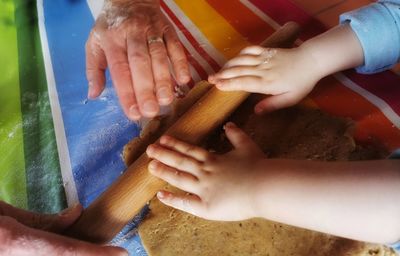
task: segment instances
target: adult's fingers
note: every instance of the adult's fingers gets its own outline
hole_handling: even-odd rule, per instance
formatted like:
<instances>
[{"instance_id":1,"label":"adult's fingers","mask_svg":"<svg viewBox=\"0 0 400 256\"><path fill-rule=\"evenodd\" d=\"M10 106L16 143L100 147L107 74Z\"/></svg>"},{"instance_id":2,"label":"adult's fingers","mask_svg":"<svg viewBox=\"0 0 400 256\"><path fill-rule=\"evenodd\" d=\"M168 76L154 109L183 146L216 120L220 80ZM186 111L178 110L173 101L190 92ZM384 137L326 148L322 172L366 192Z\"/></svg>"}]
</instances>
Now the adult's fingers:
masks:
<instances>
[{"instance_id":1,"label":"adult's fingers","mask_svg":"<svg viewBox=\"0 0 400 256\"><path fill-rule=\"evenodd\" d=\"M234 147L235 149L242 150L247 153L253 156L256 154L263 154L261 149L259 147L244 131L237 127L234 123L230 122L229 122L224 126L225 132L227 137Z\"/></svg>"},{"instance_id":2,"label":"adult's fingers","mask_svg":"<svg viewBox=\"0 0 400 256\"><path fill-rule=\"evenodd\" d=\"M151 61L154 78L155 86L155 90L158 102L161 105L167 105L172 102L174 97L173 93L172 82L170 73L169 68L168 57L166 49L162 37L157 33L148 33L148 44L149 52L151 57Z\"/></svg>"},{"instance_id":3,"label":"adult's fingers","mask_svg":"<svg viewBox=\"0 0 400 256\"><path fill-rule=\"evenodd\" d=\"M85 47L86 51L86 74L88 81L89 86L88 91L88 98L93 99L99 96L104 89L105 83L105 71L107 67L107 63L106 58L104 52L101 48L96 37L96 32L92 31L89 37Z\"/></svg>"},{"instance_id":4,"label":"adult's fingers","mask_svg":"<svg viewBox=\"0 0 400 256\"><path fill-rule=\"evenodd\" d=\"M22 209L16 208L4 202L0 202L0 216L7 216L11 217L15 219L19 222L31 228L40 229L53 232L61 232L74 223L81 214L83 209L80 203L73 207L66 209L58 214L41 214L28 211Z\"/></svg>"},{"instance_id":5,"label":"adult's fingers","mask_svg":"<svg viewBox=\"0 0 400 256\"><path fill-rule=\"evenodd\" d=\"M176 169L166 165L156 160L154 160L148 165L150 173L159 178L174 186L175 187L187 192L194 193L198 192L197 186L198 184L198 179L191 174L184 172L180 171Z\"/></svg>"},{"instance_id":6,"label":"adult's fingers","mask_svg":"<svg viewBox=\"0 0 400 256\"><path fill-rule=\"evenodd\" d=\"M120 46L111 43L105 48L105 52L110 71L114 84L115 89L119 98L121 106L124 112L130 119L137 120L141 118L141 116L134 91L132 81L131 73L128 61L126 50Z\"/></svg>"},{"instance_id":7,"label":"adult's fingers","mask_svg":"<svg viewBox=\"0 0 400 256\"><path fill-rule=\"evenodd\" d=\"M292 106L296 104L303 98L301 95L297 95L292 93L284 93L278 95L270 96L256 104L255 109L255 113L257 114L261 114L271 112L280 109Z\"/></svg>"},{"instance_id":8,"label":"adult's fingers","mask_svg":"<svg viewBox=\"0 0 400 256\"><path fill-rule=\"evenodd\" d=\"M151 118L157 115L159 111L159 105L155 97L154 92L154 82L152 69L152 65L146 38L143 33L143 32L139 30L135 30L129 34L127 40L127 44L129 64L132 76L134 90L139 107L140 112L143 116Z\"/></svg>"},{"instance_id":9,"label":"adult's fingers","mask_svg":"<svg viewBox=\"0 0 400 256\"><path fill-rule=\"evenodd\" d=\"M163 203L171 207L187 212L200 217L202 210L203 206L201 200L198 196L194 195L179 195L175 194L165 191L161 191L157 193L157 198Z\"/></svg>"},{"instance_id":10,"label":"adult's fingers","mask_svg":"<svg viewBox=\"0 0 400 256\"><path fill-rule=\"evenodd\" d=\"M193 158L175 151L158 145L157 144L153 144L148 147L146 152L149 157L157 160L164 164L176 169L189 173L197 177L201 176L202 172L202 165L198 161Z\"/></svg>"},{"instance_id":11,"label":"adult's fingers","mask_svg":"<svg viewBox=\"0 0 400 256\"><path fill-rule=\"evenodd\" d=\"M251 46L245 47L245 48L241 50L240 55L258 55L262 54L265 50L266 49L260 46L254 45L255 46Z\"/></svg>"},{"instance_id":12,"label":"adult's fingers","mask_svg":"<svg viewBox=\"0 0 400 256\"><path fill-rule=\"evenodd\" d=\"M170 136L162 136L160 139L160 144L163 146L167 147L180 153L186 155L195 159L201 162L206 161L210 155L208 151L200 147L190 144L184 142L176 139Z\"/></svg>"},{"instance_id":13,"label":"adult's fingers","mask_svg":"<svg viewBox=\"0 0 400 256\"><path fill-rule=\"evenodd\" d=\"M96 245L55 234L25 226L10 217L0 217L0 240L2 241L0 244L0 253L4 252L4 255L42 255L46 256L51 255L77 256L112 255L129 255L123 248L112 247L108 246L104 247Z\"/></svg>"},{"instance_id":14,"label":"adult's fingers","mask_svg":"<svg viewBox=\"0 0 400 256\"><path fill-rule=\"evenodd\" d=\"M186 84L191 80L188 61L183 47L179 40L179 39L175 31L171 27L164 32L164 38L170 60L172 64L177 81L181 85Z\"/></svg>"}]
</instances>

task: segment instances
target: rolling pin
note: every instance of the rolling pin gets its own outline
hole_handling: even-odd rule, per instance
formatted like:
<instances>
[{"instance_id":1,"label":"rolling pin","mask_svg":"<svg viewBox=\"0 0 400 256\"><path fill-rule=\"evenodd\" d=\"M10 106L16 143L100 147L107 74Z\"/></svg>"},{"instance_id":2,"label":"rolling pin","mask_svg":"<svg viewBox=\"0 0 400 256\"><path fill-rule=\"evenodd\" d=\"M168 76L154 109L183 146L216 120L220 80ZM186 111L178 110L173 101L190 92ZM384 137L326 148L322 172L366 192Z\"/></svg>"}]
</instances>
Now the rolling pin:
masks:
<instances>
[{"instance_id":1,"label":"rolling pin","mask_svg":"<svg viewBox=\"0 0 400 256\"><path fill-rule=\"evenodd\" d=\"M66 235L79 239L100 244L104 244L112 240L119 231L140 212L140 211L155 195L160 190L167 184L165 182L151 175L148 171L148 165L150 161L145 152L104 192L84 211L76 223L75 223L66 231ZM198 144L211 132L221 125L232 113L251 93L241 91L235 92L222 92L214 87L201 98L164 133L192 144ZM300 30L298 25L293 22L289 22L282 27L269 37L262 45L266 47L291 47L296 39Z\"/></svg>"}]
</instances>

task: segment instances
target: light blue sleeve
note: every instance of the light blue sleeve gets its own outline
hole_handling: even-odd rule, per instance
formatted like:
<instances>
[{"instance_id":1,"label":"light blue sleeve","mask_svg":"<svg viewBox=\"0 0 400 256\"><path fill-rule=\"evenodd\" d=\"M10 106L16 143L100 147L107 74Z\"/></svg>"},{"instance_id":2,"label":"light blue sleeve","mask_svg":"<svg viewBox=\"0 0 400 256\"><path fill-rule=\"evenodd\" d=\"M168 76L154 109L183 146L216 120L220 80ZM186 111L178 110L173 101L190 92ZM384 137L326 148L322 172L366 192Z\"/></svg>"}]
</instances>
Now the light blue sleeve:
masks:
<instances>
[{"instance_id":1,"label":"light blue sleeve","mask_svg":"<svg viewBox=\"0 0 400 256\"><path fill-rule=\"evenodd\" d=\"M380 72L390 68L400 60L400 0L394 0L388 1L382 0L364 7L341 15L340 20L341 24L348 22L360 41L364 52L364 64L356 69L358 72L367 74Z\"/></svg>"}]
</instances>

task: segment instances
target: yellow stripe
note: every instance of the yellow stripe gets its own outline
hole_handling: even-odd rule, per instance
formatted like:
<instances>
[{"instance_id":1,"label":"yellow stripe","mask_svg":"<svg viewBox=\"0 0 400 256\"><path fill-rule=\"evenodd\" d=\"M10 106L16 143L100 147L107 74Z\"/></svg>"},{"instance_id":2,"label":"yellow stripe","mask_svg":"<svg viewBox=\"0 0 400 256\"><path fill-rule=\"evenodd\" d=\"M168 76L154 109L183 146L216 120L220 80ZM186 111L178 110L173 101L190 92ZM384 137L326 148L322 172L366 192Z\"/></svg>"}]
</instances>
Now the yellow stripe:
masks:
<instances>
[{"instance_id":1,"label":"yellow stripe","mask_svg":"<svg viewBox=\"0 0 400 256\"><path fill-rule=\"evenodd\" d=\"M228 59L235 57L240 51L240 50L249 45L249 44L242 35L237 32L225 19L204 0L197 0L193 1L183 0L175 0L175 2L186 15L195 25L215 48Z\"/></svg>"}]
</instances>

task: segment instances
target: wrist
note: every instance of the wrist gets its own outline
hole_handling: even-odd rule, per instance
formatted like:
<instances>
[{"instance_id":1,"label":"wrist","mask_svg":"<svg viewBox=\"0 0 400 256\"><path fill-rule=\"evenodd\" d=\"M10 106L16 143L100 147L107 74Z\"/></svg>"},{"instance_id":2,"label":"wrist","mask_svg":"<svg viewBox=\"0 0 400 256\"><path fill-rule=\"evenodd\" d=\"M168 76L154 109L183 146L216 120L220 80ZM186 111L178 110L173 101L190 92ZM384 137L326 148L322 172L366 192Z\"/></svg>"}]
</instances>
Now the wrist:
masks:
<instances>
[{"instance_id":1,"label":"wrist","mask_svg":"<svg viewBox=\"0 0 400 256\"><path fill-rule=\"evenodd\" d=\"M148 9L155 9L159 10L160 6L159 0L105 0L102 10L102 15L105 19L109 27L117 27L136 12L137 13L144 13L143 8Z\"/></svg>"},{"instance_id":2,"label":"wrist","mask_svg":"<svg viewBox=\"0 0 400 256\"><path fill-rule=\"evenodd\" d=\"M270 179L271 172L270 171L270 161L276 161L265 158L263 158L254 163L254 170L252 173L249 189L249 205L250 213L249 211L250 218L265 218L264 209L267 203L266 195L267 191L266 188L267 184Z\"/></svg>"},{"instance_id":3,"label":"wrist","mask_svg":"<svg viewBox=\"0 0 400 256\"><path fill-rule=\"evenodd\" d=\"M333 28L324 33L313 38L307 41L300 46L300 48L307 52L315 64L317 74L321 77L321 78L337 72L362 65L364 61L364 54L360 43L356 35L348 24L344 24Z\"/></svg>"},{"instance_id":4,"label":"wrist","mask_svg":"<svg viewBox=\"0 0 400 256\"><path fill-rule=\"evenodd\" d=\"M323 78L331 74L329 70L326 66L325 60L315 51L316 45L314 45L314 43L312 39L310 39L298 47L299 51L301 51L304 59L308 60L309 66L309 71L310 69L309 75L313 76L315 81L318 81Z\"/></svg>"}]
</instances>

